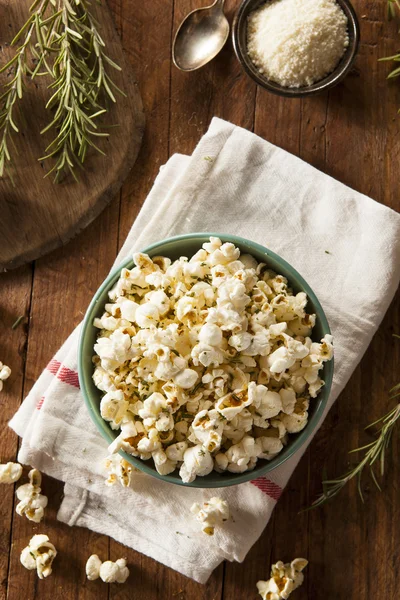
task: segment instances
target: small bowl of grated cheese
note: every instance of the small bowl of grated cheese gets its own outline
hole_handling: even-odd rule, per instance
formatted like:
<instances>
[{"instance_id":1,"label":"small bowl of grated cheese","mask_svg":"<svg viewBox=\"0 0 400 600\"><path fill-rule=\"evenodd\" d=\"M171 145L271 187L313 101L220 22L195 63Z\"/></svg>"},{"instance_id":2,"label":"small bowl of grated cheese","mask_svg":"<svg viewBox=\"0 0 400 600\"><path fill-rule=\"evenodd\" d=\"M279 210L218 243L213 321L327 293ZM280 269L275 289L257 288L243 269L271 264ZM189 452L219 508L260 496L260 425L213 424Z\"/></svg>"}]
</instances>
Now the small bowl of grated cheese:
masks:
<instances>
[{"instance_id":1,"label":"small bowl of grated cheese","mask_svg":"<svg viewBox=\"0 0 400 600\"><path fill-rule=\"evenodd\" d=\"M194 233L164 240L136 253L110 274L95 295L84 318L79 345L78 364L80 385L91 418L108 442L110 456L118 453L141 471L172 483L202 488L228 486L254 479L280 465L297 451L313 432L327 403L333 375L333 339L323 310L311 288L290 264L263 246L236 236L204 233Z\"/></svg>"},{"instance_id":2,"label":"small bowl of grated cheese","mask_svg":"<svg viewBox=\"0 0 400 600\"><path fill-rule=\"evenodd\" d=\"M352 67L357 53L359 41L359 26L356 14L349 0L244 0L236 13L233 25L233 43L236 54L244 70L257 84L271 92L286 97L299 97L316 94L332 88L343 79Z\"/></svg>"}]
</instances>

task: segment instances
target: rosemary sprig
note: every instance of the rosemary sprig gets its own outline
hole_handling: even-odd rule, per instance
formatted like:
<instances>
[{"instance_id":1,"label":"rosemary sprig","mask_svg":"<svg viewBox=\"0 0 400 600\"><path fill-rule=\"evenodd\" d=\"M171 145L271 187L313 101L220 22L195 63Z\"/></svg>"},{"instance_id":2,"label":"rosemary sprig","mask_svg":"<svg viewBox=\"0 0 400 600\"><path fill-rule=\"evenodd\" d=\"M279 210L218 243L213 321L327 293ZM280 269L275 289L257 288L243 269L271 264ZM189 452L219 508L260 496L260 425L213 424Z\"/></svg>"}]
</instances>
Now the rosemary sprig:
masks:
<instances>
[{"instance_id":1,"label":"rosemary sprig","mask_svg":"<svg viewBox=\"0 0 400 600\"><path fill-rule=\"evenodd\" d=\"M11 162L11 156L8 143L12 140L12 131L18 133L19 131L14 115L14 110L17 99L22 99L24 86L23 85L23 76L26 72L27 68L26 63L26 53L35 25L35 16L33 13L28 20L12 41L12 46L20 37L26 31L24 42L19 47L15 55L4 66L0 68L0 74L9 70L13 75L12 79L4 85L5 90L0 96L0 131L2 132L0 143L0 177L3 177L6 166L6 162Z\"/></svg>"},{"instance_id":2,"label":"rosemary sprig","mask_svg":"<svg viewBox=\"0 0 400 600\"><path fill-rule=\"evenodd\" d=\"M23 42L12 59L0 71L1 72L15 65L15 75L0 98L3 102L3 107L0 111L0 177L4 172L4 162L12 160L7 143L12 129L19 133L12 114L16 100L22 97L23 77L29 75L33 78L44 74L51 78L49 89L53 92L45 107L54 112L51 121L41 132L55 131L54 139L47 147L42 161L54 157L55 163L48 173L54 173L57 181L64 172L69 172L76 178L74 170L77 165L82 166L90 147L104 154L94 141L98 137L105 137L109 134L99 130L96 120L107 111L107 99L116 102L115 92L123 93L112 80L108 69L122 70L105 52L105 44L99 33L98 24L89 9L90 0L34 0L28 20L14 39L12 44L24 36ZM27 53L28 47L37 64L31 68L27 63Z\"/></svg>"},{"instance_id":3,"label":"rosemary sprig","mask_svg":"<svg viewBox=\"0 0 400 600\"><path fill-rule=\"evenodd\" d=\"M363 500L361 485L362 476L365 468L369 468L372 479L379 490L381 489L374 470L375 463L378 463L381 477L384 477L385 463L385 455L390 442L395 425L400 418L400 402L384 416L367 426L366 429L381 424L378 437L370 443L359 448L350 451L350 453L362 452L365 454L356 467L352 468L348 472L336 479L323 481L323 492L312 504L310 508L315 508L323 504L338 494L348 482L355 478L358 480L358 489L361 499ZM400 396L400 382L390 390L390 401Z\"/></svg>"},{"instance_id":4,"label":"rosemary sprig","mask_svg":"<svg viewBox=\"0 0 400 600\"><path fill-rule=\"evenodd\" d=\"M399 0L387 0L388 17L389 21L396 17L397 11L400 11L400 4ZM400 53L387 57L384 57L379 59L380 62L387 61L400 62ZM387 78L392 79L400 76L400 67L396 67L388 74Z\"/></svg>"},{"instance_id":5,"label":"rosemary sprig","mask_svg":"<svg viewBox=\"0 0 400 600\"><path fill-rule=\"evenodd\" d=\"M42 49L42 56L47 47L58 55L50 72L54 80L50 87L54 92L47 105L48 108L56 107L54 118L41 132L56 128L56 136L46 149L46 154L43 160L53 156L57 157L56 163L48 173L55 172L55 180L67 168L75 178L74 167L84 163L89 146L104 155L103 151L94 142L95 137L107 137L108 133L100 132L95 121L98 117L106 112L106 108L99 103L101 94L108 96L114 103L116 101L112 88L123 94L109 76L105 63L109 63L114 69L121 70L104 52L105 44L98 32L96 22L88 10L88 3L83 0L74 0L74 8L65 0L60 0L60 16L55 20Z\"/></svg>"}]
</instances>

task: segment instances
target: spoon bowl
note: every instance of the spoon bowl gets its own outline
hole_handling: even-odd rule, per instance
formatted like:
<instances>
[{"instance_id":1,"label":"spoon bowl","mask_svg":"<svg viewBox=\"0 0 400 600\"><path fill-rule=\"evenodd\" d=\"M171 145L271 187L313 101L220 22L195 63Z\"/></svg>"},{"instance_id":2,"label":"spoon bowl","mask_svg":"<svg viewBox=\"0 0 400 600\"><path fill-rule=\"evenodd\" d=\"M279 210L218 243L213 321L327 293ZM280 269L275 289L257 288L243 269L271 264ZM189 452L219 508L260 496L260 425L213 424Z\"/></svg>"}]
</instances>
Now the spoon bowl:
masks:
<instances>
[{"instance_id":1,"label":"spoon bowl","mask_svg":"<svg viewBox=\"0 0 400 600\"><path fill-rule=\"evenodd\" d=\"M175 35L173 46L173 61L176 67L183 71L193 71L203 66L212 60L221 50L229 37L230 27L223 11L224 0L217 0L210 6L195 10L188 14L179 27Z\"/></svg>"}]
</instances>

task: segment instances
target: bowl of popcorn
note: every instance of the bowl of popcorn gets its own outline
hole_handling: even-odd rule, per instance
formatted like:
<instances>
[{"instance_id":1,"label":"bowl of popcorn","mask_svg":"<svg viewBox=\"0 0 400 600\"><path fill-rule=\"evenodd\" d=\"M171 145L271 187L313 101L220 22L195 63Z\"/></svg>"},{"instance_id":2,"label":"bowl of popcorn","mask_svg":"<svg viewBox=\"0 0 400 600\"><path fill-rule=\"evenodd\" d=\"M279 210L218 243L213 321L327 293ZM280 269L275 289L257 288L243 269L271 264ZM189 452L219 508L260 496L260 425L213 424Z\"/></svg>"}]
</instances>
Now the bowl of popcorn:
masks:
<instances>
[{"instance_id":1,"label":"bowl of popcorn","mask_svg":"<svg viewBox=\"0 0 400 600\"><path fill-rule=\"evenodd\" d=\"M141 471L172 483L203 488L229 486L253 479L279 466L297 451L313 432L327 403L333 375L333 341L325 314L313 291L297 271L284 260L263 246L236 236L204 233L195 233L168 239L152 245L135 254L112 272L96 293L84 318L79 345L79 381L90 415L100 432L108 442L110 455L121 454L126 461Z\"/></svg>"}]
</instances>

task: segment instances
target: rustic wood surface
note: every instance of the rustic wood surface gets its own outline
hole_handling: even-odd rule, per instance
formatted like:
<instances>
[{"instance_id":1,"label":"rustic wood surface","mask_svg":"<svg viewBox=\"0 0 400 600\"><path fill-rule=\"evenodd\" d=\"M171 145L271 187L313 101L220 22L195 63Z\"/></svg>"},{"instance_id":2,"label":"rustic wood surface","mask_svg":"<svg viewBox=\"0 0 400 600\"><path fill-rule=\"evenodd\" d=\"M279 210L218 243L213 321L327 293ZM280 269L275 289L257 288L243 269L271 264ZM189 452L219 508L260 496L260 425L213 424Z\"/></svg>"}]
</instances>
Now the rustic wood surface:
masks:
<instances>
[{"instance_id":1,"label":"rustic wood surface","mask_svg":"<svg viewBox=\"0 0 400 600\"><path fill-rule=\"evenodd\" d=\"M161 166L173 152L191 152L214 114L249 129L297 155L341 181L400 211L400 186L398 174L400 160L399 129L400 88L398 82L388 84L385 80L389 65L377 62L379 57L393 53L400 46L396 23L386 23L386 1L356 0L355 5L361 24L362 39L355 69L340 86L328 94L304 100L279 99L258 88L242 73L229 44L214 62L197 73L183 74L171 66L171 36L185 14L197 5L206 5L208 0L112 0L111 7L126 52L138 78L148 123L138 162L118 196L87 230L65 247L36 262L0 276L0 358L12 367L13 373L0 396L0 461L15 460L19 440L5 425L62 341L80 320L91 296L107 273ZM13 488L5 485L0 490L0 599L16 599L149 600L257 600L256 580L267 577L271 560L289 560L299 555L309 559L304 586L292 596L298 600L393 600L399 597L400 471L398 433L393 439L382 494L366 479L364 484L365 504L361 502L354 485L349 485L335 500L318 510L298 514L320 492L321 472L325 468L331 477L344 471L348 465L348 450L370 439L362 427L388 410L388 389L399 379L400 343L391 337L394 332L400 333L400 298L398 294L362 361L293 475L266 529L243 563L221 565L203 587L150 559L88 530L67 527L56 522L56 513L62 492L62 484L45 477L43 487L50 500L44 523L39 527L16 515ZM43 582L19 565L19 553L34 532L45 531L55 542L59 553L52 576ZM127 556L132 574L124 586L85 581L84 564L90 552L113 558ZM19 315L24 315L24 323L13 331L10 327ZM238 1L227 0L227 9L231 17Z\"/></svg>"},{"instance_id":2,"label":"rustic wood surface","mask_svg":"<svg viewBox=\"0 0 400 600\"><path fill-rule=\"evenodd\" d=\"M94 3L93 12L101 24L101 33L106 42L109 56L123 68L121 72L111 69L110 74L119 88L124 90L126 97L117 94L118 102L107 101L107 114L99 118L99 124L104 124L112 134L107 138L96 138L96 144L105 152L104 156L94 151L89 152L83 171L77 167L78 183L70 175L58 184L54 183L54 175L44 178L54 163L52 159L39 162L38 158L46 154L45 148L54 138L54 131L39 135L52 118L45 106L52 93L48 88L49 77L25 78L26 86L20 109L16 108L14 117L21 133L12 137L16 147L12 154L13 165L0 181L0 271L16 267L33 260L64 244L88 225L116 195L137 157L143 136L144 122L143 108L139 90L132 68L123 53L119 37L107 6L99 7ZM31 0L0 0L0 64L8 63L16 50L9 45L14 36L27 19ZM11 69L0 75L0 85L7 82L14 73Z\"/></svg>"}]
</instances>

